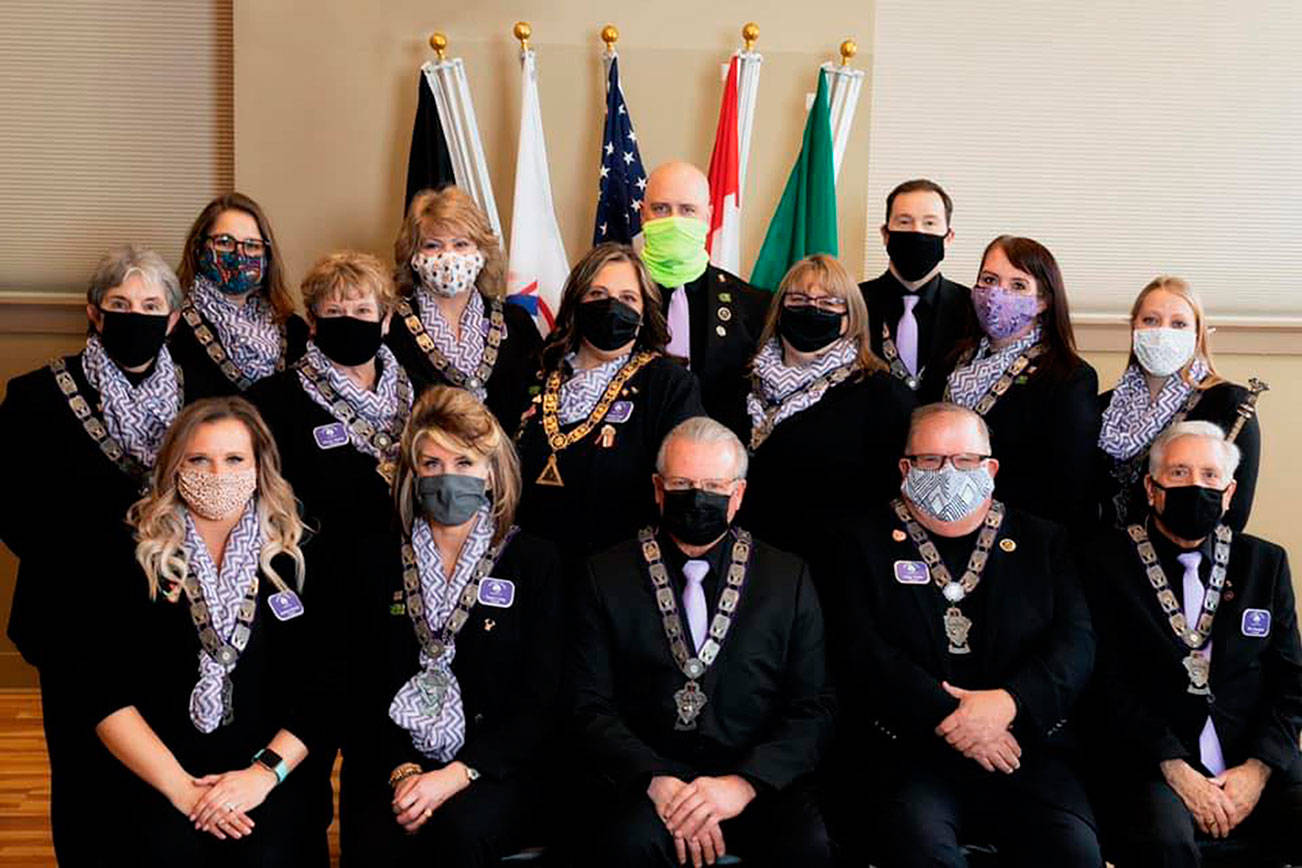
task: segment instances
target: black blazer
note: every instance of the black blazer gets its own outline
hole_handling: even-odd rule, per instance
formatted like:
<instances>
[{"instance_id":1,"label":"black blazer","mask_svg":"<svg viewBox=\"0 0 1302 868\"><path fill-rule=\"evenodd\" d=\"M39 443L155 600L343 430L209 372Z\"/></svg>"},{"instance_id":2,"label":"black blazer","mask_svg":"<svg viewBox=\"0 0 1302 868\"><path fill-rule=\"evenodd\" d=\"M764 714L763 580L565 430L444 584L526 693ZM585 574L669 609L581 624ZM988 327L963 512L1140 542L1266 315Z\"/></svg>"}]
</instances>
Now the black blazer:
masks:
<instances>
[{"instance_id":1,"label":"black blazer","mask_svg":"<svg viewBox=\"0 0 1302 868\"><path fill-rule=\"evenodd\" d=\"M529 401L529 388L535 384L534 375L537 369L542 341L532 317L522 306L507 302L502 306L507 334L499 347L499 354L486 384L487 395L485 403L509 435L514 432ZM395 314L385 341L411 377L417 396L431 385L448 384L416 342L415 338L405 322ZM413 293L407 300L416 316L420 315L419 298Z\"/></svg>"},{"instance_id":2,"label":"black blazer","mask_svg":"<svg viewBox=\"0 0 1302 868\"><path fill-rule=\"evenodd\" d=\"M169 336L168 343L173 359L185 369L187 377L186 386L187 398L191 400L208 397L238 395L242 391L223 371L196 337L193 328L181 317ZM297 314L292 314L285 323L285 366L291 365L304 355L309 334L308 323ZM216 328L200 313L200 317L218 341Z\"/></svg>"},{"instance_id":3,"label":"black blazer","mask_svg":"<svg viewBox=\"0 0 1302 868\"><path fill-rule=\"evenodd\" d=\"M639 544L633 538L592 558L584 571L569 651L569 672L574 691L574 727L580 749L589 757L594 770L620 788L645 787L651 775L669 774L688 780L700 775L742 774L754 783L780 789L814 770L830 732L835 705L825 670L822 614L805 564L797 558L757 541L733 625L716 660L699 683L709 698L693 731L677 731L673 695L686 681L672 658Z\"/></svg>"},{"instance_id":4,"label":"black blazer","mask_svg":"<svg viewBox=\"0 0 1302 868\"><path fill-rule=\"evenodd\" d=\"M1214 701L1187 692L1187 677L1182 661L1189 650L1176 639L1158 603L1132 542L1124 531L1110 530L1097 539L1086 554L1090 594L1100 642L1099 688L1109 725L1100 753L1116 762L1119 770L1133 776L1153 776L1160 761L1180 757L1199 768L1198 737L1210 712L1227 764L1232 767L1254 756L1281 773L1298 759L1299 728L1302 723L1302 646L1299 642L1294 596L1286 555L1282 547L1246 534L1236 534L1232 541L1225 588L1213 625L1210 687ZM1270 612L1269 635L1260 638L1243 635L1244 613L1249 608ZM1167 567L1167 577L1178 596L1182 590L1181 573ZM1161 533L1150 525L1150 536Z\"/></svg>"},{"instance_id":5,"label":"black blazer","mask_svg":"<svg viewBox=\"0 0 1302 868\"><path fill-rule=\"evenodd\" d=\"M706 413L741 435L746 425L745 395L749 389L745 370L756 350L772 294L753 288L738 276L708 264L706 270L695 280L683 285L687 294L690 326L690 367L700 383L701 401ZM666 310L672 288L660 287L661 295Z\"/></svg>"},{"instance_id":6,"label":"black blazer","mask_svg":"<svg viewBox=\"0 0 1302 868\"><path fill-rule=\"evenodd\" d=\"M919 389L928 392L944 390L943 375L948 372L945 361L965 335L971 309L969 288L938 275L917 291L920 299L913 309L919 332L918 362L923 369ZM888 269L880 277L858 284L868 307L872 351L882 357L882 324L886 324L893 339L897 339L896 333L898 322L904 311L902 296L907 291Z\"/></svg>"},{"instance_id":7,"label":"black blazer","mask_svg":"<svg viewBox=\"0 0 1302 868\"><path fill-rule=\"evenodd\" d=\"M914 395L903 382L881 371L848 379L827 391L816 404L780 422L752 456L739 523L774 545L809 557L819 534L852 514L866 514L898 495L901 479L898 462L904 450L911 413L917 403ZM742 443L749 443L749 416Z\"/></svg>"},{"instance_id":8,"label":"black blazer","mask_svg":"<svg viewBox=\"0 0 1302 868\"><path fill-rule=\"evenodd\" d=\"M935 584L903 584L895 578L897 561L922 561L913 542L894 532L905 527L888 507L869 519L838 534L814 569L829 617L829 643L850 731L861 731L870 737L862 750L885 749L903 763L958 755L934 733L935 727L959 705L941 686L942 679L965 689L1005 689L1015 697L1019 711L1011 729L1028 757L1039 750L1069 746L1074 709L1093 668L1095 644L1088 609L1064 528L1010 507L979 584L959 608L974 622L969 635L970 655L949 654L942 619L948 604ZM975 540L974 532L945 563L958 580ZM1012 551L999 543L1011 539Z\"/></svg>"},{"instance_id":9,"label":"black blazer","mask_svg":"<svg viewBox=\"0 0 1302 868\"><path fill-rule=\"evenodd\" d=\"M538 773L546 759L554 757L559 716L562 623L560 565L553 545L520 532L508 544L490 575L515 582L513 605L504 609L476 603L458 636L452 668L461 688L466 720L466 742L455 758L490 778L503 779ZM397 765L412 761L428 769L439 765L414 748L409 732L388 718L389 705L400 687L419 671L420 646L404 604L400 534L393 533L383 551L374 551L369 563L355 564L368 581L352 583L347 601L358 642L348 696L358 705L359 737L349 742L348 761L358 760L365 776L382 784Z\"/></svg>"},{"instance_id":10,"label":"black blazer","mask_svg":"<svg viewBox=\"0 0 1302 868\"><path fill-rule=\"evenodd\" d=\"M1260 463L1261 433L1256 413L1245 422L1235 441L1241 452L1241 459L1234 476L1238 485L1223 521L1234 531L1239 532L1246 526L1251 510ZM1122 516L1118 514L1114 498L1120 493L1120 485L1111 473L1119 462L1100 449L1095 449L1096 476L1100 513L1105 524L1120 527L1143 519L1148 512L1147 499L1142 477L1147 473L1147 460L1143 462L1139 477L1128 489L1128 512ZM1212 421L1228 433L1239 417L1237 409L1246 399L1249 391L1236 383L1222 382L1208 388L1186 417L1186 421ZM1112 399L1114 389L1098 396L1100 418Z\"/></svg>"},{"instance_id":11,"label":"black blazer","mask_svg":"<svg viewBox=\"0 0 1302 868\"><path fill-rule=\"evenodd\" d=\"M523 528L556 544L568 564L630 536L657 516L651 478L659 445L670 429L688 417L703 415L697 382L680 364L660 356L644 366L628 382L619 399L632 402L633 408L626 422L611 425L617 430L612 448L600 446L600 424L585 439L557 453L563 487L543 486L536 482L551 453L542 426L539 403L533 404L516 440L524 487L516 522ZM566 433L580 422L561 428Z\"/></svg>"}]
</instances>

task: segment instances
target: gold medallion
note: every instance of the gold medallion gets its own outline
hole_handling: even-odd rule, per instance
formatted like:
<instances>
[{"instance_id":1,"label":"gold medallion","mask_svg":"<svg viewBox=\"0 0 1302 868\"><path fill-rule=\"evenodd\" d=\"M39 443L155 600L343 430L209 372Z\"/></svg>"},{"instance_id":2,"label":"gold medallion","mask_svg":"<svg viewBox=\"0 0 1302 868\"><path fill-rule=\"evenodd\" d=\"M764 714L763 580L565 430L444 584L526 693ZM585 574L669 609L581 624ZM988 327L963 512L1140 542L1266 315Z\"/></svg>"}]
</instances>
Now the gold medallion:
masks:
<instances>
[{"instance_id":1,"label":"gold medallion","mask_svg":"<svg viewBox=\"0 0 1302 868\"><path fill-rule=\"evenodd\" d=\"M1010 553L1016 550L1017 545L1013 539L1006 538L1000 541L1000 548L1005 552Z\"/></svg>"},{"instance_id":2,"label":"gold medallion","mask_svg":"<svg viewBox=\"0 0 1302 868\"><path fill-rule=\"evenodd\" d=\"M898 529L893 530L891 535L893 540L897 542L903 542L907 539L907 535L904 530L896 528Z\"/></svg>"},{"instance_id":3,"label":"gold medallion","mask_svg":"<svg viewBox=\"0 0 1302 868\"><path fill-rule=\"evenodd\" d=\"M549 457L547 462L536 480L536 484L548 486L563 487L564 483L560 474L557 462L557 452L552 452Z\"/></svg>"}]
</instances>

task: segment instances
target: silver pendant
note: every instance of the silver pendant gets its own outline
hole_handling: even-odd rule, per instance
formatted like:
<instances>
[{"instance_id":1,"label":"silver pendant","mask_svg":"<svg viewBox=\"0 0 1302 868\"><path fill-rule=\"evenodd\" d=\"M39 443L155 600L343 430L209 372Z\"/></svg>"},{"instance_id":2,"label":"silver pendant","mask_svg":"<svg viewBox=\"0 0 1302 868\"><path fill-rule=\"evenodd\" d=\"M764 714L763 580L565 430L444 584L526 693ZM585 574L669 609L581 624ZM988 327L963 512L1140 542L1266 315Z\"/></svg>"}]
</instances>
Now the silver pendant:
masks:
<instances>
[{"instance_id":1,"label":"silver pendant","mask_svg":"<svg viewBox=\"0 0 1302 868\"><path fill-rule=\"evenodd\" d=\"M684 671L688 678L693 680L701 677L705 670L705 664L699 659L694 657L687 660L683 666Z\"/></svg>"},{"instance_id":2,"label":"silver pendant","mask_svg":"<svg viewBox=\"0 0 1302 868\"><path fill-rule=\"evenodd\" d=\"M1210 659L1197 651L1191 651L1182 661L1188 675L1189 680L1188 693L1196 695L1209 695Z\"/></svg>"},{"instance_id":3,"label":"silver pendant","mask_svg":"<svg viewBox=\"0 0 1302 868\"><path fill-rule=\"evenodd\" d=\"M708 699L695 680L689 680L682 688L675 692L674 697L678 718L675 724L675 730L696 730L696 720L707 703Z\"/></svg>"},{"instance_id":4,"label":"silver pendant","mask_svg":"<svg viewBox=\"0 0 1302 868\"><path fill-rule=\"evenodd\" d=\"M973 622L955 607L949 607L943 617L945 633L949 643L948 652L952 654L968 654L971 650L968 644L968 635Z\"/></svg>"},{"instance_id":5,"label":"silver pendant","mask_svg":"<svg viewBox=\"0 0 1302 868\"><path fill-rule=\"evenodd\" d=\"M450 680L446 674L437 670L427 670L417 676L416 684L421 693L421 705L424 712L431 716L435 716L439 713L447 695L450 684Z\"/></svg>"},{"instance_id":6,"label":"silver pendant","mask_svg":"<svg viewBox=\"0 0 1302 868\"><path fill-rule=\"evenodd\" d=\"M943 595L948 602L955 604L961 601L966 596L966 592L960 582L954 581L950 581L943 587L942 591Z\"/></svg>"}]
</instances>

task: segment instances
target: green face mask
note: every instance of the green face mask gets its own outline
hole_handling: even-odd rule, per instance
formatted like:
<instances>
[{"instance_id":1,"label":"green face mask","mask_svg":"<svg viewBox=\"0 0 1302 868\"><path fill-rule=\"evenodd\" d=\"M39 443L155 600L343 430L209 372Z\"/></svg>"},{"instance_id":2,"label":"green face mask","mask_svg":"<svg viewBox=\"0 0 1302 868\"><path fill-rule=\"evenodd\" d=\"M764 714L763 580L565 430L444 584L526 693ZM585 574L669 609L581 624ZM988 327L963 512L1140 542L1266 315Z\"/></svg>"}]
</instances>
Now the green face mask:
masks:
<instances>
[{"instance_id":1,"label":"green face mask","mask_svg":"<svg viewBox=\"0 0 1302 868\"><path fill-rule=\"evenodd\" d=\"M648 221L642 224L644 242L641 257L651 276L662 287L676 287L697 279L705 270L710 259L704 247L709 225L696 219L673 216Z\"/></svg>"}]
</instances>

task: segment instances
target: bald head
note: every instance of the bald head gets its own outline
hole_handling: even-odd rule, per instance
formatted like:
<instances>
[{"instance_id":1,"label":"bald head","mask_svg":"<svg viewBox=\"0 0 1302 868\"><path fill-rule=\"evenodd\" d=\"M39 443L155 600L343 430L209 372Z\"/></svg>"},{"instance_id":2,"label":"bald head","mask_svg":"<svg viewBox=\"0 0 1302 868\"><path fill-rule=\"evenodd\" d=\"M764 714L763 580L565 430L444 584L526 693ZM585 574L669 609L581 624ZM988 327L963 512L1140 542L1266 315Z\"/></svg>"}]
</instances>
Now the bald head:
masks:
<instances>
[{"instance_id":1,"label":"bald head","mask_svg":"<svg viewBox=\"0 0 1302 868\"><path fill-rule=\"evenodd\" d=\"M671 161L656 167L648 177L641 209L642 222L673 216L699 220L708 224L710 217L710 195L708 179L700 169L689 163L681 161Z\"/></svg>"}]
</instances>

